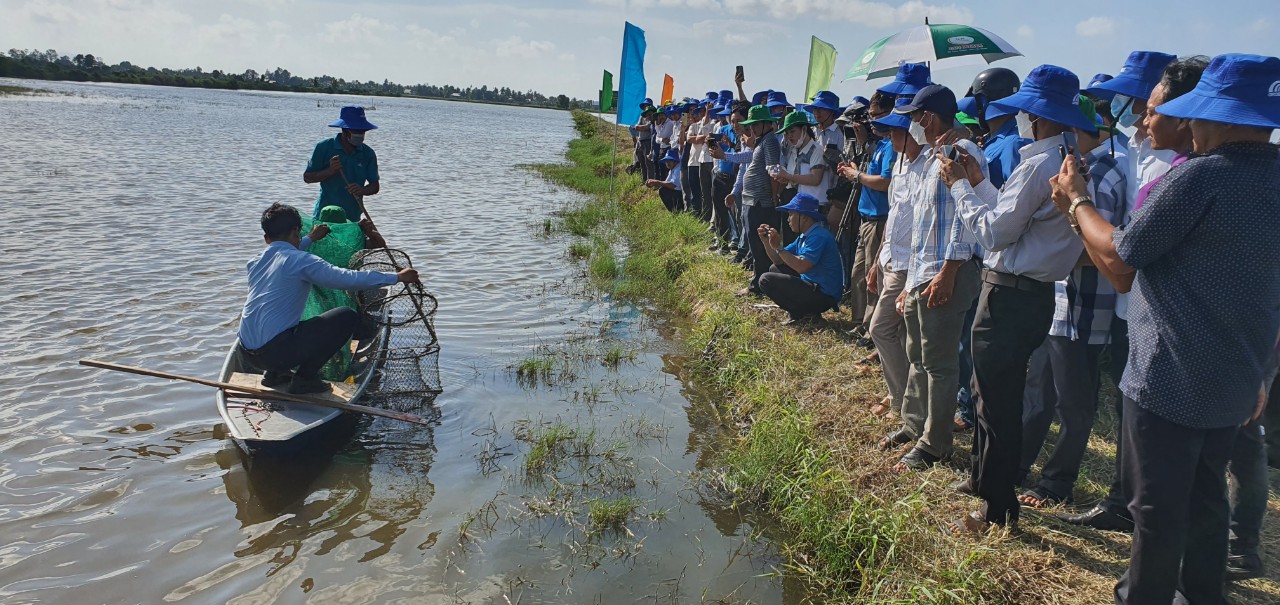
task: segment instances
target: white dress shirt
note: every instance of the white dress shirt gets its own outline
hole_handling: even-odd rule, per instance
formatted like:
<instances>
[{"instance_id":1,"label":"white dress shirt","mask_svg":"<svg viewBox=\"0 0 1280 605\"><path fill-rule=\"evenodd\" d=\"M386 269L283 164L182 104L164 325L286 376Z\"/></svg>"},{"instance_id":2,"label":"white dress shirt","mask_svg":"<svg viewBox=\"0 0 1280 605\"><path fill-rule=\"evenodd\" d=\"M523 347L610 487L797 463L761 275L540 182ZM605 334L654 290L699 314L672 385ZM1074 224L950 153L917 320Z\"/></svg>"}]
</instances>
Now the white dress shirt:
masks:
<instances>
[{"instance_id":1,"label":"white dress shirt","mask_svg":"<svg viewBox=\"0 0 1280 605\"><path fill-rule=\"evenodd\" d=\"M918 194L918 189L933 148L926 145L914 161L908 161L903 153L897 157L888 193L889 201L889 211L884 229L886 236L877 261L885 271L898 272L907 272L911 251L913 228L913 201Z\"/></svg>"},{"instance_id":2,"label":"white dress shirt","mask_svg":"<svg viewBox=\"0 0 1280 605\"><path fill-rule=\"evenodd\" d=\"M1076 265L1083 250L1083 244L1072 230L1066 216L1053 205L1049 180L1061 170L1061 158L1058 152L1059 137L1052 137L1031 143L1020 150L1022 161L1009 177L1002 189L998 190L986 178L974 188L966 178L956 182L952 187L962 219L976 237L978 244L987 252L984 261L986 267L995 271L1023 276L1043 282L1054 282L1064 279Z\"/></svg>"}]
</instances>

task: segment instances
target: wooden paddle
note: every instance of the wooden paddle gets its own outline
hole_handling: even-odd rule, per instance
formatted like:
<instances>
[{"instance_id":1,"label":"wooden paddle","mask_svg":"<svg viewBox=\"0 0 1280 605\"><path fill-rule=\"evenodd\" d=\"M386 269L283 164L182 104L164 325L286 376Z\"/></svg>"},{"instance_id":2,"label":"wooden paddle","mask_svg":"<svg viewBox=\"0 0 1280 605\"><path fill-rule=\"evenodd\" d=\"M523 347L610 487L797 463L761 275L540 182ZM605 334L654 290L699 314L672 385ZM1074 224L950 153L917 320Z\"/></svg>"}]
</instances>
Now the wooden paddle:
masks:
<instances>
[{"instance_id":1,"label":"wooden paddle","mask_svg":"<svg viewBox=\"0 0 1280 605\"><path fill-rule=\"evenodd\" d=\"M422 425L432 425L431 421L416 415L355 404L335 402L304 395L296 395L270 389L245 386L152 370L144 368L88 359L81 359L78 364L86 366L121 372L189 382L222 389L227 392L264 398L320 406L350 412L377 416Z\"/></svg>"}]
</instances>

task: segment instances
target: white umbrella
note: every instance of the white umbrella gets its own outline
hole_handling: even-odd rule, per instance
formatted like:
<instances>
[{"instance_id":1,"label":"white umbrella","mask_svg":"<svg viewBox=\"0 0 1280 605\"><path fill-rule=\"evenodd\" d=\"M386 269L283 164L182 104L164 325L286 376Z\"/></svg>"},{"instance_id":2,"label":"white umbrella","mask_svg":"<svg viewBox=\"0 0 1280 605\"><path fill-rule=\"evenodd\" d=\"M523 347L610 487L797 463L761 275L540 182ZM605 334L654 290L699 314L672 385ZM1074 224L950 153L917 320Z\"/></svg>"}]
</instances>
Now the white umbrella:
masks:
<instances>
[{"instance_id":1,"label":"white umbrella","mask_svg":"<svg viewBox=\"0 0 1280 605\"><path fill-rule=\"evenodd\" d=\"M1023 54L1006 41L988 30L971 26L951 24L927 24L908 29L877 41L859 55L859 61L843 79L871 79L894 76L902 63L934 63L945 61L944 67L972 65L983 65L999 60Z\"/></svg>"}]
</instances>

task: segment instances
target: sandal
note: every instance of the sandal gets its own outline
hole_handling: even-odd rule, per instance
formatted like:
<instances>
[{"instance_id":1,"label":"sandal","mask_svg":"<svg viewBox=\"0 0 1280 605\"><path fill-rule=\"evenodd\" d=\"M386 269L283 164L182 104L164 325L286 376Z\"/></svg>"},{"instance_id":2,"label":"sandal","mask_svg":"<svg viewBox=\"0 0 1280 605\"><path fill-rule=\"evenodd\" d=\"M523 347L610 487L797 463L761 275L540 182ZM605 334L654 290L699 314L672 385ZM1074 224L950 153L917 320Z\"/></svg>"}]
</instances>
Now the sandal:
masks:
<instances>
[{"instance_id":1,"label":"sandal","mask_svg":"<svg viewBox=\"0 0 1280 605\"><path fill-rule=\"evenodd\" d=\"M949 523L948 528L951 534L958 536L966 536L976 537L985 533L992 524L984 519L981 513L974 511L960 519Z\"/></svg>"},{"instance_id":2,"label":"sandal","mask_svg":"<svg viewBox=\"0 0 1280 605\"><path fill-rule=\"evenodd\" d=\"M1020 504L1030 508L1048 508L1062 504L1070 504L1071 498L1062 498L1040 486L1037 487L1030 489L1017 497Z\"/></svg>"},{"instance_id":3,"label":"sandal","mask_svg":"<svg viewBox=\"0 0 1280 605\"><path fill-rule=\"evenodd\" d=\"M939 462L941 458L930 453L919 447L914 447L905 455L900 459L899 463L894 466L893 470L899 473L904 473L908 471L912 471L921 472L927 470Z\"/></svg>"},{"instance_id":4,"label":"sandal","mask_svg":"<svg viewBox=\"0 0 1280 605\"><path fill-rule=\"evenodd\" d=\"M915 439L904 429L900 429L879 440L878 449L881 451L889 451L907 443L911 443Z\"/></svg>"},{"instance_id":5,"label":"sandal","mask_svg":"<svg viewBox=\"0 0 1280 605\"><path fill-rule=\"evenodd\" d=\"M891 408L892 398L887 396L879 402L870 406L870 412L877 416L883 416L891 411L892 407Z\"/></svg>"}]
</instances>

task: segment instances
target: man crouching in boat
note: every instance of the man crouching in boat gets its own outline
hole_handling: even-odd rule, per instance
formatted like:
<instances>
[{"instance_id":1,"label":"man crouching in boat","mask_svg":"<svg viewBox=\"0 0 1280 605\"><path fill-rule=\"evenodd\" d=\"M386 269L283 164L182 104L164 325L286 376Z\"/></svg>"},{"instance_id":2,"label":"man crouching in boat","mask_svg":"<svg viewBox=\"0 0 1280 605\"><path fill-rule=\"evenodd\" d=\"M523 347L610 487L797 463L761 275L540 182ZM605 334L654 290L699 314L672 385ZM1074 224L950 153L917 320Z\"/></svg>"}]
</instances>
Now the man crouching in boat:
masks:
<instances>
[{"instance_id":1,"label":"man crouching in boat","mask_svg":"<svg viewBox=\"0 0 1280 605\"><path fill-rule=\"evenodd\" d=\"M359 313L348 307L339 307L305 321L299 321L312 285L333 289L354 290L380 287L398 283L417 283L418 275L414 269L405 269L397 273L363 272L336 267L305 251L311 243L325 237L329 231L328 226L318 225L305 237L301 236L302 223L298 211L291 206L275 203L262 214L261 223L267 248L247 264L249 291L239 330L239 347L242 354L255 365L266 370L261 384L266 388L288 384L286 392L294 394L329 392L330 386L318 377L320 369L352 336L359 324Z\"/></svg>"}]
</instances>

